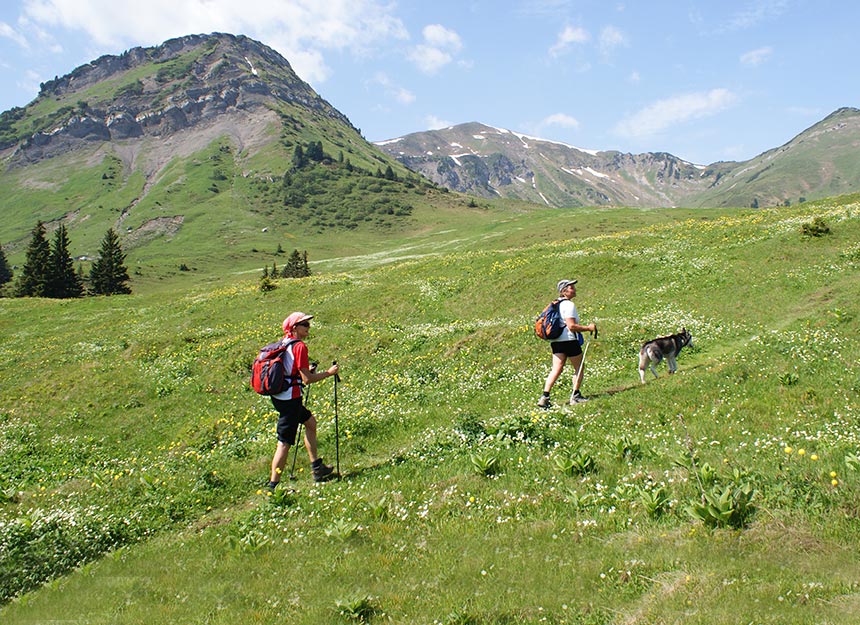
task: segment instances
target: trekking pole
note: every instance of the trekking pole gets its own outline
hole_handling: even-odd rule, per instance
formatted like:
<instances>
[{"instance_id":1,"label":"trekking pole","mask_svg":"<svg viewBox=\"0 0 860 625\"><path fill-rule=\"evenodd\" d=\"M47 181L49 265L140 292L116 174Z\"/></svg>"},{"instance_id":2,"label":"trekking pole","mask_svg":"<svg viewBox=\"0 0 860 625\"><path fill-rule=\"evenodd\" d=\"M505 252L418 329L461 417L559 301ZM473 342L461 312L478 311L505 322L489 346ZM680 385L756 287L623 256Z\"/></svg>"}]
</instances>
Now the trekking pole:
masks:
<instances>
[{"instance_id":1,"label":"trekking pole","mask_svg":"<svg viewBox=\"0 0 860 625\"><path fill-rule=\"evenodd\" d=\"M334 392L334 406L335 422L336 444L336 470L338 481L341 477L339 465L339 432L338 409L338 384L340 381L339 374L335 373ZM333 361L333 365L337 365L337 360Z\"/></svg>"},{"instance_id":2,"label":"trekking pole","mask_svg":"<svg viewBox=\"0 0 860 625\"><path fill-rule=\"evenodd\" d=\"M590 339L586 341L583 351L581 361L574 380L574 389L578 388L581 383L584 371L585 359L590 343Z\"/></svg>"},{"instance_id":3,"label":"trekking pole","mask_svg":"<svg viewBox=\"0 0 860 625\"><path fill-rule=\"evenodd\" d=\"M573 388L576 389L581 384L582 378L584 371L585 359L590 343L590 339L586 341L583 351L583 356L579 367L574 380L574 384ZM595 325L595 329L593 333L593 337L596 341L598 334L597 325Z\"/></svg>"},{"instance_id":4,"label":"trekking pole","mask_svg":"<svg viewBox=\"0 0 860 625\"><path fill-rule=\"evenodd\" d=\"M297 479L294 472L296 464L299 446L299 441L301 441L302 431L302 424L300 423L297 430L296 443L295 445L294 456L291 469L289 476L289 480L295 480Z\"/></svg>"}]
</instances>

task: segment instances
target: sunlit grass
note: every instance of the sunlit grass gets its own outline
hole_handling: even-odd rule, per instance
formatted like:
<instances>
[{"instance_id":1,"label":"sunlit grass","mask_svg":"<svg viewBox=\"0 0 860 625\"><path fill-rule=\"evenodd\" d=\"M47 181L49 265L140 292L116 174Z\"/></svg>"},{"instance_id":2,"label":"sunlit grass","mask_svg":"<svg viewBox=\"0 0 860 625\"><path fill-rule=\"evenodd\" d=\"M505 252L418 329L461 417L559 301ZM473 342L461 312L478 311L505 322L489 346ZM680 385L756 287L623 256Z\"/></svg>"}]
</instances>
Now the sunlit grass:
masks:
<instances>
[{"instance_id":1,"label":"sunlit grass","mask_svg":"<svg viewBox=\"0 0 860 625\"><path fill-rule=\"evenodd\" d=\"M858 205L834 202L784 209L643 224L620 231L453 253L440 253L316 274L260 294L255 278L166 296L157 294L73 302L5 300L0 303L0 568L6 600L17 597L0 610L4 623L38 622L64 615L94 623L288 622L561 623L668 622L853 622L859 566L842 552L856 549L860 476L858 412ZM274 445L275 415L268 401L248 389L248 368L258 346L278 337L281 318L298 308L316 314L309 345L312 359L342 363L338 407L342 480L314 486L301 450L293 492L272 497L262 491ZM579 278L578 307L601 327L590 347L583 389L592 402L542 411L535 404L549 366L548 347L532 336L531 323L561 276ZM640 342L683 327L692 330L696 347L681 353L678 374L640 384L636 365ZM687 511L705 495L748 482L755 490L753 510L736 529L710 529ZM334 385L324 382L311 386L309 404L320 420L320 449L328 462L334 460ZM800 226L821 214L832 235L804 242ZM566 373L553 395L567 397L571 379Z\"/></svg>"}]
</instances>

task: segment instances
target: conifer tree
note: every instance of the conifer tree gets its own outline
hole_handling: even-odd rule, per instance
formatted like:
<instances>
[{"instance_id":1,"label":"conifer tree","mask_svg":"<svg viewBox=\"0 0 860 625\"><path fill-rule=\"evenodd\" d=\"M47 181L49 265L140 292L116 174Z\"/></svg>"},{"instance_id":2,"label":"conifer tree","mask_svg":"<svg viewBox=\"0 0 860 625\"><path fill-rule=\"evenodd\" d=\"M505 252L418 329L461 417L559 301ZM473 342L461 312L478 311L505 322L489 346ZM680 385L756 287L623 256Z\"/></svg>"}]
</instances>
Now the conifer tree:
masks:
<instances>
[{"instance_id":1,"label":"conifer tree","mask_svg":"<svg viewBox=\"0 0 860 625\"><path fill-rule=\"evenodd\" d=\"M125 255L121 248L118 236L111 227L106 233L101 245L100 258L93 263L90 274L90 280L94 294L99 295L125 294L132 293L127 283L130 279L124 263Z\"/></svg>"},{"instance_id":2,"label":"conifer tree","mask_svg":"<svg viewBox=\"0 0 860 625\"><path fill-rule=\"evenodd\" d=\"M1 244L0 246L0 287L12 281L13 275L13 271L9 265Z\"/></svg>"},{"instance_id":3,"label":"conifer tree","mask_svg":"<svg viewBox=\"0 0 860 625\"><path fill-rule=\"evenodd\" d=\"M62 299L81 297L83 293L83 285L74 269L73 262L68 249L69 241L66 226L61 224L55 232L50 252L45 296Z\"/></svg>"},{"instance_id":4,"label":"conifer tree","mask_svg":"<svg viewBox=\"0 0 860 625\"><path fill-rule=\"evenodd\" d=\"M50 262L50 247L46 237L46 228L40 219L32 232L32 237L27 249L25 262L15 290L15 295L19 297L40 297L45 296Z\"/></svg>"},{"instance_id":5,"label":"conifer tree","mask_svg":"<svg viewBox=\"0 0 860 625\"><path fill-rule=\"evenodd\" d=\"M325 156L322 145L321 141L312 141L307 145L306 155L307 159L316 162L320 162L324 160Z\"/></svg>"},{"instance_id":6,"label":"conifer tree","mask_svg":"<svg viewBox=\"0 0 860 625\"><path fill-rule=\"evenodd\" d=\"M306 160L302 146L300 144L295 147L293 156L292 161L292 171L296 171L301 169L306 165Z\"/></svg>"},{"instance_id":7,"label":"conifer tree","mask_svg":"<svg viewBox=\"0 0 860 625\"><path fill-rule=\"evenodd\" d=\"M305 277L310 275L310 271L308 267L307 252L305 251L303 256L298 249L294 249L289 258L282 271L282 277L289 278L296 278Z\"/></svg>"}]
</instances>

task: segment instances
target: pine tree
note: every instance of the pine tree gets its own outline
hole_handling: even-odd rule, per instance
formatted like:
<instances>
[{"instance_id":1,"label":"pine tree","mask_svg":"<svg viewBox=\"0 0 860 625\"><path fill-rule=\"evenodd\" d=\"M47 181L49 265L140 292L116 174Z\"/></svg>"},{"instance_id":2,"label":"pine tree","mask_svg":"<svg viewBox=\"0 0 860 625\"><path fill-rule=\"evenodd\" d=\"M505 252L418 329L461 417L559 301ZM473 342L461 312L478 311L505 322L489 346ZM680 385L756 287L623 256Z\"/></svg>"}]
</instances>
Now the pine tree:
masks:
<instances>
[{"instance_id":1,"label":"pine tree","mask_svg":"<svg viewBox=\"0 0 860 625\"><path fill-rule=\"evenodd\" d=\"M320 162L324 160L325 156L322 145L321 141L312 142L308 144L306 152L306 156L308 160L316 162Z\"/></svg>"},{"instance_id":2,"label":"pine tree","mask_svg":"<svg viewBox=\"0 0 860 625\"><path fill-rule=\"evenodd\" d=\"M2 245L0 245L0 287L12 281L13 276L13 272L2 249Z\"/></svg>"},{"instance_id":3,"label":"pine tree","mask_svg":"<svg viewBox=\"0 0 860 625\"><path fill-rule=\"evenodd\" d=\"M302 169L306 164L306 160L302 146L300 144L295 147L293 156L292 161L292 171L296 171Z\"/></svg>"},{"instance_id":4,"label":"pine tree","mask_svg":"<svg viewBox=\"0 0 860 625\"><path fill-rule=\"evenodd\" d=\"M45 296L62 299L81 297L83 293L83 285L74 269L73 262L68 249L69 241L66 227L61 224L55 232L50 254Z\"/></svg>"},{"instance_id":5,"label":"pine tree","mask_svg":"<svg viewBox=\"0 0 860 625\"><path fill-rule=\"evenodd\" d=\"M305 251L303 256L298 249L294 249L284 267L281 276L287 278L296 278L305 277L310 275L310 271L308 267L307 252Z\"/></svg>"},{"instance_id":6,"label":"pine tree","mask_svg":"<svg viewBox=\"0 0 860 625\"><path fill-rule=\"evenodd\" d=\"M32 232L32 237L26 253L26 259L15 290L16 297L40 297L45 296L50 262L50 247L46 237L46 231L43 222L38 221Z\"/></svg>"},{"instance_id":7,"label":"pine tree","mask_svg":"<svg viewBox=\"0 0 860 625\"><path fill-rule=\"evenodd\" d=\"M93 293L97 295L128 294L131 290L127 283L130 279L124 263L125 255L121 248L118 236L111 227L106 233L101 245L100 258L93 263L90 274Z\"/></svg>"}]
</instances>

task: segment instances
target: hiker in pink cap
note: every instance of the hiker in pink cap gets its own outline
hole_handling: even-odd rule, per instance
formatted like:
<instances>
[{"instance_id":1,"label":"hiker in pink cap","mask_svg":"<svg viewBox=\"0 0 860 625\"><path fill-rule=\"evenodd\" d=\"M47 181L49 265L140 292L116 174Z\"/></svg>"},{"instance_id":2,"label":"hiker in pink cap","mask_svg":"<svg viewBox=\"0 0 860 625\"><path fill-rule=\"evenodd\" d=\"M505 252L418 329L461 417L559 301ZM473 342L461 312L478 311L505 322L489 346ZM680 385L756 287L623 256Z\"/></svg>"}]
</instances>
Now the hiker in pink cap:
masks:
<instances>
[{"instance_id":1,"label":"hiker in pink cap","mask_svg":"<svg viewBox=\"0 0 860 625\"><path fill-rule=\"evenodd\" d=\"M313 479L318 482L325 481L333 472L333 467L324 464L317 454L317 425L315 417L303 403L303 386L337 375L339 369L336 363L323 372L316 372L315 367L310 365L307 346L304 341L308 338L312 316L301 312L293 312L283 322L284 337L282 341L287 348L283 356L288 385L284 391L271 396L271 400L279 415L277 430L277 447L272 461L270 478L268 489L274 490L281 479L288 458L290 446L294 445L299 424L304 424L304 443L310 457Z\"/></svg>"}]
</instances>

